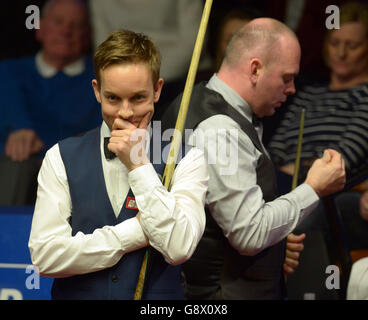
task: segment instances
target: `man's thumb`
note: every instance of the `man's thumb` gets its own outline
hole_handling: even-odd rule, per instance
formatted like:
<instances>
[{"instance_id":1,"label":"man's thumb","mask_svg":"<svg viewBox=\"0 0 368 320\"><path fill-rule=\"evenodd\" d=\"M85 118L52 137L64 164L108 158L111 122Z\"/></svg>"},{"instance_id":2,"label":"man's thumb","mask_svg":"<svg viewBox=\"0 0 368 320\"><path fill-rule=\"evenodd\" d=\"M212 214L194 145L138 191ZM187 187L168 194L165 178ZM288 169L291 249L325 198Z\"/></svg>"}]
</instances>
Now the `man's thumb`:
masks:
<instances>
[{"instance_id":1,"label":"man's thumb","mask_svg":"<svg viewBox=\"0 0 368 320\"><path fill-rule=\"evenodd\" d=\"M330 162L331 158L331 156L328 150L325 150L323 154L322 161L323 159L326 163Z\"/></svg>"}]
</instances>

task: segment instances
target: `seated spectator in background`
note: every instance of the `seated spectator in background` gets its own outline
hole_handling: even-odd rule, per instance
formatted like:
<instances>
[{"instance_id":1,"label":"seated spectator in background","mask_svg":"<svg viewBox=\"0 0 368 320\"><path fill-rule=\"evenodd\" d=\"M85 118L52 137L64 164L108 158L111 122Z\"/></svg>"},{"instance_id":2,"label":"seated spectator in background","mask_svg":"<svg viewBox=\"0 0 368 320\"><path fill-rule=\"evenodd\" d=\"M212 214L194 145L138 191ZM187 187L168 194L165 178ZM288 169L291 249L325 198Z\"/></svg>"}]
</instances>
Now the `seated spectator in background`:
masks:
<instances>
[{"instance_id":1,"label":"seated spectator in background","mask_svg":"<svg viewBox=\"0 0 368 320\"><path fill-rule=\"evenodd\" d=\"M327 0L321 0L317 1L313 0L279 0L275 1L267 1L266 10L267 16L280 20L290 27L296 34L300 43L302 52L299 74L295 82L297 93L302 85L313 83L313 81L328 81L329 75L329 71L324 62L321 54L324 40L324 36L326 29L326 20L329 16L326 12L326 8L332 3ZM263 137L263 144L267 147L271 139L284 116L286 108L282 108L276 113L270 117L263 119L264 128ZM339 6L344 0L335 0L333 4Z\"/></svg>"},{"instance_id":2,"label":"seated spectator in background","mask_svg":"<svg viewBox=\"0 0 368 320\"><path fill-rule=\"evenodd\" d=\"M82 132L94 127L101 122L101 114L91 88L91 82L94 77L92 59L85 55L90 46L90 30L87 6L83 1L75 0L50 0L44 6L40 23L40 28L36 32L36 36L42 47L41 51L35 56L23 58L18 60L5 60L0 65L0 104L2 108L2 120L0 124L0 174L1 178L0 189L0 205L13 205L32 204L35 199L36 178L42 157L49 148L59 140Z\"/></svg>"},{"instance_id":3,"label":"seated spectator in background","mask_svg":"<svg viewBox=\"0 0 368 320\"><path fill-rule=\"evenodd\" d=\"M224 57L226 48L233 35L245 24L251 20L257 17L257 15L250 11L241 10L240 8L236 8L227 12L219 22L216 31L216 36L214 49L215 61L215 71L219 70Z\"/></svg>"},{"instance_id":4,"label":"seated spectator in background","mask_svg":"<svg viewBox=\"0 0 368 320\"><path fill-rule=\"evenodd\" d=\"M324 64L321 54L323 43L324 34L326 30L326 19L331 15L326 12L326 8L332 4L339 7L347 0L336 0L332 1L326 0L279 0L275 1L267 1L266 10L268 16L280 20L290 27L296 34L300 43L302 52L300 71L298 82L310 81L310 80L323 78L328 79L328 70Z\"/></svg>"},{"instance_id":5,"label":"seated spectator in background","mask_svg":"<svg viewBox=\"0 0 368 320\"><path fill-rule=\"evenodd\" d=\"M315 159L319 157L325 148L332 148L339 151L344 158L347 172L347 178L351 180L358 173L362 167L367 166L368 146L368 8L362 4L356 3L348 3L340 8L340 29L328 31L324 42L324 56L326 63L330 70L330 81L326 83L305 86L298 90L291 102L280 125L277 129L268 146L268 150L274 162L280 171L279 187L281 192L289 192L291 185L291 176L294 172L294 164L296 156L301 110L305 109L304 131L300 166L299 181L303 180L308 169ZM364 194L348 192L340 195L335 199L340 212L349 249L367 248L368 243L368 225L366 213L368 206L365 204L368 192ZM313 230L323 231L327 246L332 250L332 245L330 232L325 215L321 214L311 214L295 232L307 232Z\"/></svg>"},{"instance_id":6,"label":"seated spectator in background","mask_svg":"<svg viewBox=\"0 0 368 320\"><path fill-rule=\"evenodd\" d=\"M155 112L153 120L160 119L161 115L164 111L166 106L170 102L184 89L185 81L190 63L203 9L204 1L200 0L137 0L133 1L129 0L107 0L103 1L89 1L91 12L91 21L93 29L93 40L95 47L111 32L117 29L128 29L143 33L151 37L158 47L162 56L162 62L161 73L165 81L160 100L156 105ZM204 45L200 69L204 68L210 62L206 58L206 45Z\"/></svg>"},{"instance_id":7,"label":"seated spectator in background","mask_svg":"<svg viewBox=\"0 0 368 320\"><path fill-rule=\"evenodd\" d=\"M283 172L292 175L294 171L301 110L305 108L305 116L303 142L301 157L301 180L312 162L319 157L325 148L332 148L340 151L345 160L347 173L365 163L368 153L368 9L360 4L352 3L341 7L340 29L329 31L326 36L324 53L326 62L330 70L330 82L306 86L300 89L290 103L283 119L272 138L268 148L276 166Z\"/></svg>"}]
</instances>

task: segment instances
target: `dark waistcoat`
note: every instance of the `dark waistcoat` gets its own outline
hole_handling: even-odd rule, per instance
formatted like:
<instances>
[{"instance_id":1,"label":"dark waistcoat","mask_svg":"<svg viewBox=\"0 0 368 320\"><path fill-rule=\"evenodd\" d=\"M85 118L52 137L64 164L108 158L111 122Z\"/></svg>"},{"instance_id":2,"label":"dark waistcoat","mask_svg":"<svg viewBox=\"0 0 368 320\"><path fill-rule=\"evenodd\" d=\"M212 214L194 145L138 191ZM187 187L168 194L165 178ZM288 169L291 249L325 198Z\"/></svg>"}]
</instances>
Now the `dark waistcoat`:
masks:
<instances>
[{"instance_id":1,"label":"dark waistcoat","mask_svg":"<svg viewBox=\"0 0 368 320\"><path fill-rule=\"evenodd\" d=\"M72 203L71 223L73 236L80 232L91 234L94 230L108 225L113 226L135 216L139 210L127 208L127 199L134 196L130 189L121 211L116 218L108 196L105 184L102 166L100 148L100 130L97 128L80 137L75 137L64 140L59 143L60 151L67 175ZM116 265L100 271L64 278L55 279L52 290L52 299L129 299L133 298L142 261L146 248L125 254ZM142 299L182 299L183 295L180 272L182 267L167 264L159 252L151 248L151 252L149 273L146 277L145 291ZM165 165L162 161L160 164L153 164L157 173L162 175Z\"/></svg>"},{"instance_id":2,"label":"dark waistcoat","mask_svg":"<svg viewBox=\"0 0 368 320\"><path fill-rule=\"evenodd\" d=\"M206 228L203 236L192 258L183 265L186 281L186 296L190 299L282 299L285 295L285 285L282 271L282 267L285 255L285 239L254 256L247 256L241 255L232 247L224 236L222 231L212 217L207 207L206 209ZM276 180L274 168L272 162L265 153L253 125L225 101L221 95L205 87L204 82L194 87L186 121L185 128L194 130L200 122L216 114L223 114L228 116L238 123L243 131L248 135L254 145L262 154L255 169L257 176L257 182L263 193L263 199L267 202L274 200L277 196ZM178 97L169 108L163 119L163 129L172 127L180 102L180 97Z\"/></svg>"}]
</instances>

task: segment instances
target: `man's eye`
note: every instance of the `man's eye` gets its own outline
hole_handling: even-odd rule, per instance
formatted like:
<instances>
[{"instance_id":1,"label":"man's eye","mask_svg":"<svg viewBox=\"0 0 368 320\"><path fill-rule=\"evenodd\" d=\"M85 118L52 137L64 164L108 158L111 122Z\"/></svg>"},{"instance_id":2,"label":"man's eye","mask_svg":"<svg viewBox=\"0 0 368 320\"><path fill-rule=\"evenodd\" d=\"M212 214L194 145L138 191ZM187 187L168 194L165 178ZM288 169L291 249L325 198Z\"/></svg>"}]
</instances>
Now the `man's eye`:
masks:
<instances>
[{"instance_id":1,"label":"man's eye","mask_svg":"<svg viewBox=\"0 0 368 320\"><path fill-rule=\"evenodd\" d=\"M144 100L145 97L142 95L136 95L134 98L134 100L139 102L140 101Z\"/></svg>"},{"instance_id":2,"label":"man's eye","mask_svg":"<svg viewBox=\"0 0 368 320\"><path fill-rule=\"evenodd\" d=\"M339 45L339 41L335 40L330 40L330 42L329 42L331 46L336 47Z\"/></svg>"},{"instance_id":3,"label":"man's eye","mask_svg":"<svg viewBox=\"0 0 368 320\"><path fill-rule=\"evenodd\" d=\"M54 25L56 26L60 26L64 23L64 19L61 17L56 17L53 21Z\"/></svg>"},{"instance_id":4,"label":"man's eye","mask_svg":"<svg viewBox=\"0 0 368 320\"><path fill-rule=\"evenodd\" d=\"M347 46L349 49L355 49L359 47L360 45L360 43L348 43Z\"/></svg>"},{"instance_id":5,"label":"man's eye","mask_svg":"<svg viewBox=\"0 0 368 320\"><path fill-rule=\"evenodd\" d=\"M107 99L111 102L115 102L117 99L117 97L112 95L109 95L108 97L107 95Z\"/></svg>"},{"instance_id":6,"label":"man's eye","mask_svg":"<svg viewBox=\"0 0 368 320\"><path fill-rule=\"evenodd\" d=\"M284 83L288 83L293 80L293 77L289 76L287 76L283 77L283 79Z\"/></svg>"}]
</instances>

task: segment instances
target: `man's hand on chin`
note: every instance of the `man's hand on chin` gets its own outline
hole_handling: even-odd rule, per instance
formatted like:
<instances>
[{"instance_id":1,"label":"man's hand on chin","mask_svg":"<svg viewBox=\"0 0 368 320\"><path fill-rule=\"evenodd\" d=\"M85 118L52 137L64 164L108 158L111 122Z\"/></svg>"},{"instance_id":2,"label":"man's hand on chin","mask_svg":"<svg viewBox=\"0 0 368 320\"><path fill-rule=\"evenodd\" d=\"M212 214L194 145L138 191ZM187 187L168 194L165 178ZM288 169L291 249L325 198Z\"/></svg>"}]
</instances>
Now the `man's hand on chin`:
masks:
<instances>
[{"instance_id":1,"label":"man's hand on chin","mask_svg":"<svg viewBox=\"0 0 368 320\"><path fill-rule=\"evenodd\" d=\"M110 141L108 145L108 149L116 154L116 155L120 160L128 169L130 171L150 162L146 154L145 147L146 136L148 133L147 128L151 118L151 113L149 112L144 117L137 128L129 121L119 118L115 119L112 128Z\"/></svg>"}]
</instances>

